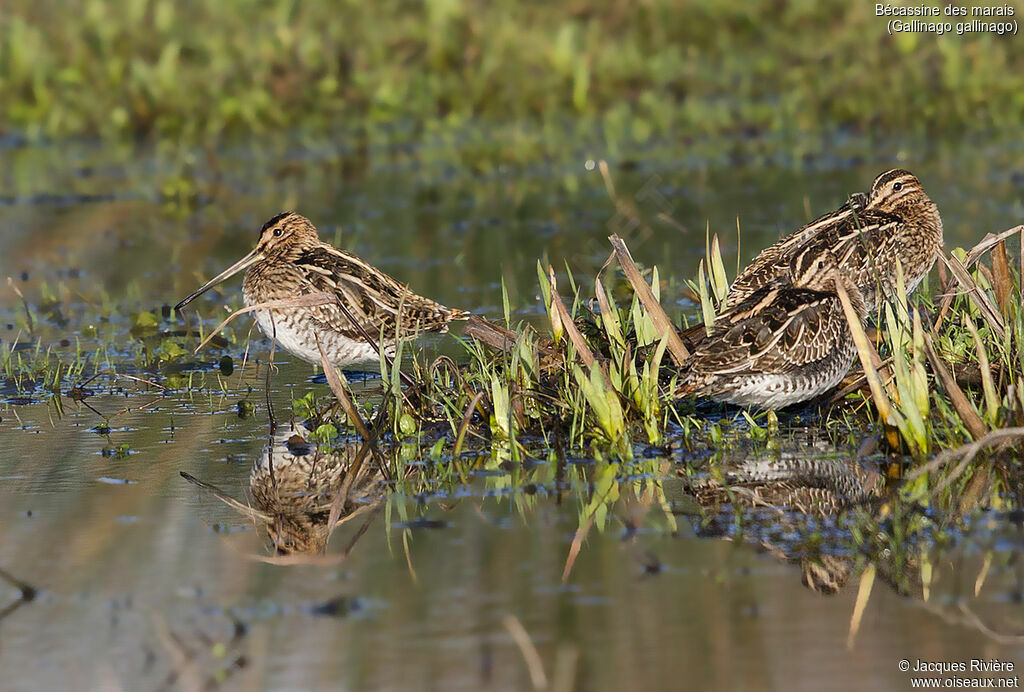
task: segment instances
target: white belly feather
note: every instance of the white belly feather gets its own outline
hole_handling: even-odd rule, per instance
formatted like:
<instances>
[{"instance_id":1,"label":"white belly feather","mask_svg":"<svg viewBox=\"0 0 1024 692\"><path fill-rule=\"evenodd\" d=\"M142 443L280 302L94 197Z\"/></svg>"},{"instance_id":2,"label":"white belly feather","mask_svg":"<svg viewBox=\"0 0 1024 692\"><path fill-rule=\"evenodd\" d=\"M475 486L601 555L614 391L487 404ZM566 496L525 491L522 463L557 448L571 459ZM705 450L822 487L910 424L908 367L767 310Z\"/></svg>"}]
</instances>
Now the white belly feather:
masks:
<instances>
[{"instance_id":1,"label":"white belly feather","mask_svg":"<svg viewBox=\"0 0 1024 692\"><path fill-rule=\"evenodd\" d=\"M255 310L256 320L262 332L274 341L280 348L305 361L314 364L321 364L321 357L317 344L317 340L331 362L337 367L378 362L379 358L376 348L362 340L356 341L328 330L316 331L301 320L288 320L278 312L271 317L271 310ZM388 354L392 355L393 349L387 349Z\"/></svg>"}]
</instances>

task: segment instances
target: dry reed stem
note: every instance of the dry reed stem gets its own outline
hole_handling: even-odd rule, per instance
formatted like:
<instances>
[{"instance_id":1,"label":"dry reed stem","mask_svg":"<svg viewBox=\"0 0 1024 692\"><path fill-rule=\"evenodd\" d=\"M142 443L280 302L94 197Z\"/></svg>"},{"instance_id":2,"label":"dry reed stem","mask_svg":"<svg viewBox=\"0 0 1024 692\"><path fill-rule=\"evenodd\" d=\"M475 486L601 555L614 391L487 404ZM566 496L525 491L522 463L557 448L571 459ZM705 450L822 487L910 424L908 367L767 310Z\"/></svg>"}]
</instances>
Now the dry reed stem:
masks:
<instances>
[{"instance_id":1,"label":"dry reed stem","mask_svg":"<svg viewBox=\"0 0 1024 692\"><path fill-rule=\"evenodd\" d=\"M841 281L837 279L834 284L855 344L860 361L877 409L886 423L890 424L890 417L894 412L873 362L878 356L867 337L860 320L850 301L849 296Z\"/></svg>"},{"instance_id":2,"label":"dry reed stem","mask_svg":"<svg viewBox=\"0 0 1024 692\"><path fill-rule=\"evenodd\" d=\"M852 614L847 641L847 649L852 650L854 646L857 634L859 630L863 615L870 597L876 573L876 568L873 562L867 566L860 579L854 610Z\"/></svg>"},{"instance_id":3,"label":"dry reed stem","mask_svg":"<svg viewBox=\"0 0 1024 692\"><path fill-rule=\"evenodd\" d=\"M547 688L548 682L540 656L528 633L518 618L511 614L505 614L502 618L503 624L520 650L527 667L534 690L543 690Z\"/></svg>"},{"instance_id":4,"label":"dry reed stem","mask_svg":"<svg viewBox=\"0 0 1024 692\"><path fill-rule=\"evenodd\" d=\"M991 301L969 274L966 267L955 256L942 254L940 258L951 271L964 291L986 319L986 321L1001 340L1005 337L1005 326L1001 315ZM944 316L941 313L933 332L939 327Z\"/></svg>"},{"instance_id":5,"label":"dry reed stem","mask_svg":"<svg viewBox=\"0 0 1024 692\"><path fill-rule=\"evenodd\" d=\"M484 397L484 391L478 391L465 409L464 415L457 432L453 450L453 458L457 458L460 454L464 439L470 424L474 410Z\"/></svg>"},{"instance_id":6,"label":"dry reed stem","mask_svg":"<svg viewBox=\"0 0 1024 692\"><path fill-rule=\"evenodd\" d=\"M1024 232L1024 225L1019 225L998 234L988 234L965 255L964 268L969 269L989 250L1013 235L1019 234L1022 253L1021 289L1024 294ZM938 316L931 330L938 332L949 312L955 293L949 293L948 278L944 274L945 265L939 264L939 270L943 285L943 291L944 297L939 305Z\"/></svg>"},{"instance_id":7,"label":"dry reed stem","mask_svg":"<svg viewBox=\"0 0 1024 692\"><path fill-rule=\"evenodd\" d=\"M984 254L997 245L1013 235L1024 231L1024 225L1019 225L996 234L989 233L967 253L965 257L964 266L968 269L974 265Z\"/></svg>"},{"instance_id":8,"label":"dry reed stem","mask_svg":"<svg viewBox=\"0 0 1024 692\"><path fill-rule=\"evenodd\" d=\"M187 481L200 488L209 492L227 505L243 514L260 519L267 522L272 520L271 516L235 498L217 487L200 480L188 473L183 471L179 471L180 476Z\"/></svg>"},{"instance_id":9,"label":"dry reed stem","mask_svg":"<svg viewBox=\"0 0 1024 692\"><path fill-rule=\"evenodd\" d=\"M575 349L579 358L587 368L592 368L597 362L589 347L570 316L557 290L557 282L553 267L548 267L551 290L551 299L552 305L557 314L568 337Z\"/></svg>"},{"instance_id":10,"label":"dry reed stem","mask_svg":"<svg viewBox=\"0 0 1024 692\"><path fill-rule=\"evenodd\" d=\"M318 349L321 355L321 363L329 386L348 417L365 442L373 442L373 438L366 426L343 384L335 368L329 361L318 338L315 337Z\"/></svg>"},{"instance_id":11,"label":"dry reed stem","mask_svg":"<svg viewBox=\"0 0 1024 692\"><path fill-rule=\"evenodd\" d=\"M613 234L609 238L621 267L658 330L662 338L668 338L668 350L677 367L682 366L689 357L689 353L679 336L675 328L654 296L650 287L640 274L624 241L617 235Z\"/></svg>"},{"instance_id":12,"label":"dry reed stem","mask_svg":"<svg viewBox=\"0 0 1024 692\"><path fill-rule=\"evenodd\" d=\"M982 438L988 431L988 427L977 413L966 395L957 383L955 379L947 369L935 350L930 334L926 332L923 334L926 353L933 372L941 384L960 418L963 422L974 441Z\"/></svg>"},{"instance_id":13,"label":"dry reed stem","mask_svg":"<svg viewBox=\"0 0 1024 692\"><path fill-rule=\"evenodd\" d=\"M497 350L508 353L512 351L518 336L513 332L492 323L480 317L472 315L467 320L462 333L477 341L479 341Z\"/></svg>"},{"instance_id":14,"label":"dry reed stem","mask_svg":"<svg viewBox=\"0 0 1024 692\"><path fill-rule=\"evenodd\" d=\"M1001 241L996 245L991 254L992 260L993 284L996 295L997 304L1004 319L1008 313L1009 301L1013 287L1006 248L1005 241Z\"/></svg>"},{"instance_id":15,"label":"dry reed stem","mask_svg":"<svg viewBox=\"0 0 1024 692\"><path fill-rule=\"evenodd\" d=\"M923 475L934 471L956 459L961 459L958 468L964 468L983 450L997 444L1001 445L1024 437L1024 427L1015 427L994 430L989 432L976 441L952 449L944 450L928 463L913 470L905 476L905 481L909 482ZM959 474L955 473L946 478L941 488L947 485Z\"/></svg>"}]
</instances>

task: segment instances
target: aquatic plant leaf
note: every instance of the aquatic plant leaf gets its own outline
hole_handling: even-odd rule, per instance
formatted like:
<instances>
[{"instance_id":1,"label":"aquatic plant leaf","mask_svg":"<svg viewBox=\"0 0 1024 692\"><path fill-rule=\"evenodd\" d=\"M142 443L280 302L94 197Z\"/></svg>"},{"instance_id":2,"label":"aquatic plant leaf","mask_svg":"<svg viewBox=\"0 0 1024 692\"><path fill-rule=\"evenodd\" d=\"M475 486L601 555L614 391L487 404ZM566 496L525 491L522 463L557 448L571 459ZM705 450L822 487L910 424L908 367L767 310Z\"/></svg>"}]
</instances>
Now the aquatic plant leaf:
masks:
<instances>
[{"instance_id":1,"label":"aquatic plant leaf","mask_svg":"<svg viewBox=\"0 0 1024 692\"><path fill-rule=\"evenodd\" d=\"M715 297L719 305L723 304L729 292L729 283L723 263L718 235L715 233L711 242L710 253L708 257L709 265L711 272L711 282Z\"/></svg>"}]
</instances>

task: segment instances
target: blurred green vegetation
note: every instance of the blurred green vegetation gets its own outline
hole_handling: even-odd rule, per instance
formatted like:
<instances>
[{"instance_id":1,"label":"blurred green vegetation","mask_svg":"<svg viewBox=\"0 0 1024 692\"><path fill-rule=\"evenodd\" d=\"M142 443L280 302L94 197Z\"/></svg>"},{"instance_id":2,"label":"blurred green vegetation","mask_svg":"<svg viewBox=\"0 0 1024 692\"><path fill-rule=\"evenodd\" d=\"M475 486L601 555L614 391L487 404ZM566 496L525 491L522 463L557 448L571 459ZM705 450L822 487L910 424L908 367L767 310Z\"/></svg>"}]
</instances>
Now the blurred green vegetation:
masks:
<instances>
[{"instance_id":1,"label":"blurred green vegetation","mask_svg":"<svg viewBox=\"0 0 1024 692\"><path fill-rule=\"evenodd\" d=\"M694 136L724 132L855 130L926 134L1019 126L1024 120L1024 95L1015 76L1024 69L1024 53L1014 49L1014 36L887 34L884 19L873 16L874 4L841 0L750 3L746 0L657 0L566 3L454 0L356 2L243 0L224 3L168 0L5 0L0 22L0 130L38 136L89 135L205 138L297 127L320 131L402 122L418 128L462 128L471 122L588 128L634 140L669 134Z\"/></svg>"}]
</instances>

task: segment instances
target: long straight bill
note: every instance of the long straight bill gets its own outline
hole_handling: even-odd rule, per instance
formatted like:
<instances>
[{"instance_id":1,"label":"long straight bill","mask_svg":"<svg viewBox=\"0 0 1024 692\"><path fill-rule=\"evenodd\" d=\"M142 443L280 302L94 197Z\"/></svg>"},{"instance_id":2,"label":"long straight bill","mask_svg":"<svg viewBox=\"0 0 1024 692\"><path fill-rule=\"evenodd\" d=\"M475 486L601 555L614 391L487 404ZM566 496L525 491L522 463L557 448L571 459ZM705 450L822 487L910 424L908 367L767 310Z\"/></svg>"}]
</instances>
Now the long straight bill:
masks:
<instances>
[{"instance_id":1,"label":"long straight bill","mask_svg":"<svg viewBox=\"0 0 1024 692\"><path fill-rule=\"evenodd\" d=\"M177 312L183 307L201 295L214 286L224 281L255 263L263 259L263 255L255 249L247 255L212 279L178 303L174 308Z\"/></svg>"}]
</instances>

